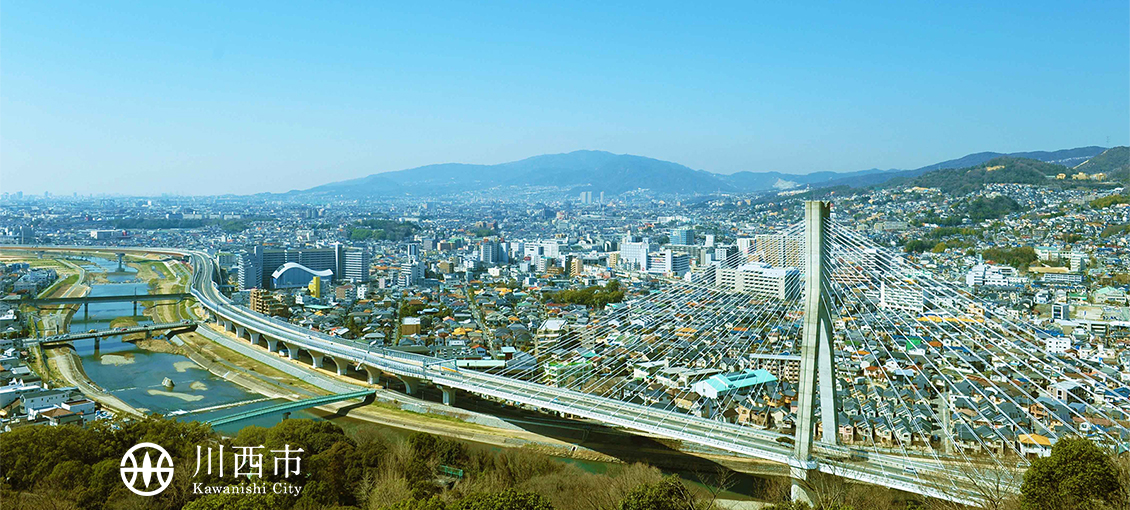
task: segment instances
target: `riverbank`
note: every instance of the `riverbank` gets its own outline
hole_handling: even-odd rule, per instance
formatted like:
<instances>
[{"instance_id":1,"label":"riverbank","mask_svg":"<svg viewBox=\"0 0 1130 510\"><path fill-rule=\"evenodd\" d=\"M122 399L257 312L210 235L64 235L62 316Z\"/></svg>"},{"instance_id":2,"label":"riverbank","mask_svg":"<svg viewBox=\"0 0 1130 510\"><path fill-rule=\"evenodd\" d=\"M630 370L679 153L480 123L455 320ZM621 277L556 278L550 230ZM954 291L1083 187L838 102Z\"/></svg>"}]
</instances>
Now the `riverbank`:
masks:
<instances>
[{"instance_id":1,"label":"riverbank","mask_svg":"<svg viewBox=\"0 0 1130 510\"><path fill-rule=\"evenodd\" d=\"M91 288L86 283L88 275L85 269L65 259L36 259L37 267L50 267L56 269L58 278L53 284L39 293L37 297L42 298L81 297L87 294ZM80 305L56 305L41 307L38 311L39 318L36 323L37 332L56 334L68 331L69 322L76 311L80 309Z\"/></svg>"},{"instance_id":2,"label":"riverbank","mask_svg":"<svg viewBox=\"0 0 1130 510\"><path fill-rule=\"evenodd\" d=\"M115 414L126 415L139 418L144 416L143 412L137 409L99 387L88 377L77 354L68 346L52 347L45 350L48 371L53 375L57 374L61 378L69 385L77 387L88 397L99 403L107 410Z\"/></svg>"}]
</instances>

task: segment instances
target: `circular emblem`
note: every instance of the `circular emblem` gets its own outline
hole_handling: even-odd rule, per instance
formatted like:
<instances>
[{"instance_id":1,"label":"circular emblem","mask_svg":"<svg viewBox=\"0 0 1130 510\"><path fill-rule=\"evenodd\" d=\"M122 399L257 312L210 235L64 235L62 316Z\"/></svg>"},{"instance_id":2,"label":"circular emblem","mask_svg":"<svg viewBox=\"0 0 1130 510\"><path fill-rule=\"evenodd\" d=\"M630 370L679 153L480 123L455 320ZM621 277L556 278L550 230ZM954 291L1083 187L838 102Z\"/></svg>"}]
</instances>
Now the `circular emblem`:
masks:
<instances>
[{"instance_id":1,"label":"circular emblem","mask_svg":"<svg viewBox=\"0 0 1130 510\"><path fill-rule=\"evenodd\" d=\"M122 458L120 466L120 474L124 483L130 491L142 496L153 496L163 491L171 483L173 474L173 464L172 459L168 452L158 445L153 443L140 443L128 450ZM140 450L144 450L144 455L139 463L137 456ZM150 455L152 451L156 452L157 457L155 462ZM140 487L137 486L139 473L141 476ZM156 488L150 489L150 486L156 484Z\"/></svg>"}]
</instances>

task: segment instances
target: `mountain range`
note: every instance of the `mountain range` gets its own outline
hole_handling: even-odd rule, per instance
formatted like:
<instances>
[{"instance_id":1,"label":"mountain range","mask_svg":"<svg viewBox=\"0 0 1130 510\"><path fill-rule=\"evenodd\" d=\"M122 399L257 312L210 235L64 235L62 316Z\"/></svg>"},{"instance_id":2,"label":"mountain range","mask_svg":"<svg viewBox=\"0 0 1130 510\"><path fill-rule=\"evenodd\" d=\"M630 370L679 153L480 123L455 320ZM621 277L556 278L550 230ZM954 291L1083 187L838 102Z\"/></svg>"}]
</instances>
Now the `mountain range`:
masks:
<instances>
[{"instance_id":1,"label":"mountain range","mask_svg":"<svg viewBox=\"0 0 1130 510\"><path fill-rule=\"evenodd\" d=\"M818 172L802 175L773 172L739 172L727 175L692 169L680 164L646 157L589 150L536 156L517 161L492 165L446 163L375 174L360 178L330 183L305 190L295 190L289 194L355 197L402 195L410 191L413 195L443 195L465 191L504 190L510 187L542 187L566 192L591 191L613 195L640 189L648 189L656 193L697 195L718 192L753 192L809 186L821 187L843 185L861 187L881 184L892 180L905 181L937 170L974 167L1000 157L1021 158L1071 167L1088 165L1093 158L1097 160L1091 167L1103 169L1116 167L1125 152L1092 146L1047 152L1042 151L1005 154L993 152L977 153L911 170L887 170L873 169L854 172Z\"/></svg>"}]
</instances>

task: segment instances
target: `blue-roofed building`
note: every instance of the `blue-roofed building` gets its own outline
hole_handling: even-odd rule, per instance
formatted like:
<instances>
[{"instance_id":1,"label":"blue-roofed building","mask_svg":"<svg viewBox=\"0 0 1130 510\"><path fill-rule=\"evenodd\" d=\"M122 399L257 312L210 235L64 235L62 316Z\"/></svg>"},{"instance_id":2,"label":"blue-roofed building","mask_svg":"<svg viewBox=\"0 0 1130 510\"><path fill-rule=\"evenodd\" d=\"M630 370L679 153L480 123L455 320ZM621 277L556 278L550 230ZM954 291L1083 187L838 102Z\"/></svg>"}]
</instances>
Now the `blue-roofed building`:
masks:
<instances>
[{"instance_id":1,"label":"blue-roofed building","mask_svg":"<svg viewBox=\"0 0 1130 510\"><path fill-rule=\"evenodd\" d=\"M732 373L717 374L694 384L691 390L702 396L714 399L754 387L777 381L776 377L767 370L759 369Z\"/></svg>"}]
</instances>

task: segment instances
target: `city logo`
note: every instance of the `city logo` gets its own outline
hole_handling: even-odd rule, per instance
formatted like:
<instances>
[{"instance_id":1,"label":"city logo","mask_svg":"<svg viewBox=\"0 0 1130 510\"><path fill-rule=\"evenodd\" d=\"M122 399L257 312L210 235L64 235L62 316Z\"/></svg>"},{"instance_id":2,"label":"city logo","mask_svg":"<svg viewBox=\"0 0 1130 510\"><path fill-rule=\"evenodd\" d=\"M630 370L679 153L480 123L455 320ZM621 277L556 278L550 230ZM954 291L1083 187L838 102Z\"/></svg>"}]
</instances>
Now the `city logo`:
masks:
<instances>
[{"instance_id":1,"label":"city logo","mask_svg":"<svg viewBox=\"0 0 1130 510\"><path fill-rule=\"evenodd\" d=\"M168 487L172 480L174 469L172 459L168 452L157 444L145 442L137 444L126 452L121 461L120 468L120 475L127 488L134 493L143 496L152 496L158 494ZM144 450L144 457L139 461L137 457L139 450ZM157 456L155 463L151 455L154 451ZM141 488L138 487L138 474L141 478ZM150 486L155 484L156 488L150 490Z\"/></svg>"},{"instance_id":2,"label":"city logo","mask_svg":"<svg viewBox=\"0 0 1130 510\"><path fill-rule=\"evenodd\" d=\"M288 443L280 450L270 450L263 445L229 447L225 453L225 444L219 444L216 451L210 446L206 449L198 444L196 448L196 471L190 476L195 477L203 474L236 480L243 479L243 483L235 485L193 482L190 491L194 494L264 494L270 493L300 496L303 486L290 483L291 476L301 478L301 458L302 448L292 448ZM172 456L158 444L143 442L129 449L121 459L120 472L122 480L129 490L141 496L154 496L165 490L172 482L174 470ZM280 477L285 479L272 483L264 480L264 450L270 453L274 464L271 471L276 479Z\"/></svg>"}]
</instances>

